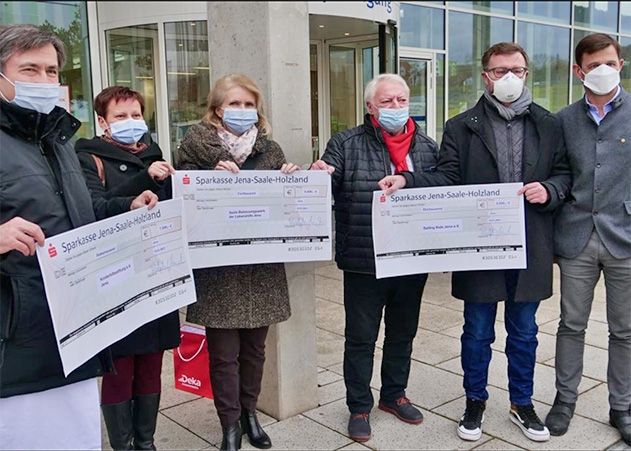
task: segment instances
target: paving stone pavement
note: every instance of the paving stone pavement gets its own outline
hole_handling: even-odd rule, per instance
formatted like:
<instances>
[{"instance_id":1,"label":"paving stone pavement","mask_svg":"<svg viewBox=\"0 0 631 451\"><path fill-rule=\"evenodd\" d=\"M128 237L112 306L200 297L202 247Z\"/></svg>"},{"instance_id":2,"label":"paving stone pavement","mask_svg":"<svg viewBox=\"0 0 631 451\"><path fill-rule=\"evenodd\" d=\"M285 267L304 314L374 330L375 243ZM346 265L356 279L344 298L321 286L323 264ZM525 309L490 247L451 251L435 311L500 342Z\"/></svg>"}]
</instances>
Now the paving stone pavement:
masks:
<instances>
[{"instance_id":1,"label":"paving stone pavement","mask_svg":"<svg viewBox=\"0 0 631 451\"><path fill-rule=\"evenodd\" d=\"M425 421L419 426L404 424L388 414L375 408L371 413L372 439L364 444L356 443L347 436L346 425L348 419L342 369L344 320L342 274L333 263L326 262L316 269L318 377L318 407L280 422L260 412L260 420L271 437L275 449L365 450L374 449L577 450L631 450L620 439L619 433L609 425L606 382L607 336L603 281L599 283L586 337L585 365L575 417L567 434L544 443L535 443L526 439L508 417L509 406L504 345L506 335L503 322L503 309L499 307L496 325L496 340L493 346L493 358L489 372L489 398L481 440L472 443L460 440L456 434L456 427L465 403L462 386L462 370L459 361L463 303L450 296L450 275L445 273L431 274L424 292L418 333L414 343L413 358L407 396L424 411ZM212 401L173 389L173 357L171 352L165 352L163 368L162 395L156 439L157 449L189 450L216 449L221 441L221 430ZM555 396L554 375L555 336L559 313L558 269L555 265L555 284L553 297L542 303L537 314L540 331L535 379L534 404L540 417L544 418ZM375 354L375 363L371 385L377 400L380 381L381 344L383 340L383 323ZM110 450L106 434L103 428L103 447ZM242 449L254 449L244 436Z\"/></svg>"}]
</instances>

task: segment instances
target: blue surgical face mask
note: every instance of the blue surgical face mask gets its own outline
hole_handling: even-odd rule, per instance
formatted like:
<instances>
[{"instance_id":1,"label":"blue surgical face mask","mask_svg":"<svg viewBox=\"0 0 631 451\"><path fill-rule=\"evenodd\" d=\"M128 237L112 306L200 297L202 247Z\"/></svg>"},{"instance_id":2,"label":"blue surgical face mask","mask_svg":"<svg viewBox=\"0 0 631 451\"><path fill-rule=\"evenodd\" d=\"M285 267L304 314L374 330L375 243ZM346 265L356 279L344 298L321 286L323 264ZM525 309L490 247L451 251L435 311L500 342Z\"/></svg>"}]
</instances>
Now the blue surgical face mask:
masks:
<instances>
[{"instance_id":1,"label":"blue surgical face mask","mask_svg":"<svg viewBox=\"0 0 631 451\"><path fill-rule=\"evenodd\" d=\"M21 107L34 110L40 113L47 114L52 111L59 101L60 87L60 83L32 83L17 81L11 82L4 74L0 73L1 76L14 86L15 90L15 97L11 102ZM4 95L2 97L8 101Z\"/></svg>"},{"instance_id":2,"label":"blue surgical face mask","mask_svg":"<svg viewBox=\"0 0 631 451\"><path fill-rule=\"evenodd\" d=\"M256 109L248 108L250 109L234 108L225 108L224 110L223 121L224 125L232 132L237 135L241 135L250 129L253 125L257 123L259 119Z\"/></svg>"},{"instance_id":3,"label":"blue surgical face mask","mask_svg":"<svg viewBox=\"0 0 631 451\"><path fill-rule=\"evenodd\" d=\"M409 116L409 107L394 109L396 108L379 108L379 114L378 121L382 127L390 133L394 133L400 130L404 127L408 120Z\"/></svg>"},{"instance_id":4,"label":"blue surgical face mask","mask_svg":"<svg viewBox=\"0 0 631 451\"><path fill-rule=\"evenodd\" d=\"M148 130L148 128L144 120L140 119L130 119L114 122L109 124L111 137L116 141L125 144L136 144L140 139Z\"/></svg>"}]
</instances>

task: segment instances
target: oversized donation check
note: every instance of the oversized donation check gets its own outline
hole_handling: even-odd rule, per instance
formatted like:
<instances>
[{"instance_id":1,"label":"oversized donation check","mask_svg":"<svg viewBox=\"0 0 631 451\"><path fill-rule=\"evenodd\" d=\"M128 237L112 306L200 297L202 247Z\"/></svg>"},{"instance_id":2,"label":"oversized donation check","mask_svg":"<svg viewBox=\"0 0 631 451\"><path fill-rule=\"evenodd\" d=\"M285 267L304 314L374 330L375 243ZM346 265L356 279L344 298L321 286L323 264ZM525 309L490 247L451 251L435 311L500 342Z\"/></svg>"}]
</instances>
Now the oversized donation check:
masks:
<instances>
[{"instance_id":1,"label":"oversized donation check","mask_svg":"<svg viewBox=\"0 0 631 451\"><path fill-rule=\"evenodd\" d=\"M377 278L430 272L526 268L526 246L523 196L517 196L517 191L522 187L521 183L474 185L405 189L388 196L381 191L373 192L372 220L376 273Z\"/></svg>"},{"instance_id":2,"label":"oversized donation check","mask_svg":"<svg viewBox=\"0 0 631 451\"><path fill-rule=\"evenodd\" d=\"M146 323L196 301L196 297L188 251L182 199L159 202L153 209L142 208L78 228L46 239L44 246L38 248L37 253L55 333L65 375L71 372L100 351Z\"/></svg>"},{"instance_id":3,"label":"oversized donation check","mask_svg":"<svg viewBox=\"0 0 631 451\"><path fill-rule=\"evenodd\" d=\"M173 197L183 197L188 226L188 235L192 266L196 268L259 263L330 260L332 255L331 198L330 175L323 171L300 171L290 174L284 174L279 171L251 171L245 170L235 174L225 171L177 171L173 176Z\"/></svg>"}]
</instances>

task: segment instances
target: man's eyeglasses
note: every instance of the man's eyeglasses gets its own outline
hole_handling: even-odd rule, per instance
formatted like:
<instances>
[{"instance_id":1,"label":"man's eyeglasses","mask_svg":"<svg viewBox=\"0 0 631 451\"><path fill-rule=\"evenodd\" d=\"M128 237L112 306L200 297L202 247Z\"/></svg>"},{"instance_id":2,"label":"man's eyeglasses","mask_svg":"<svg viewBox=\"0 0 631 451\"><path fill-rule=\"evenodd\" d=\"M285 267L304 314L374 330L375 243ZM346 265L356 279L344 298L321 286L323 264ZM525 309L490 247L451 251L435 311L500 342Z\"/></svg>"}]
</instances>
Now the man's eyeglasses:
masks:
<instances>
[{"instance_id":1,"label":"man's eyeglasses","mask_svg":"<svg viewBox=\"0 0 631 451\"><path fill-rule=\"evenodd\" d=\"M511 72L518 77L521 78L524 76L528 69L527 67L514 67L510 68L504 67L497 67L493 68L489 68L484 71L492 74L495 79L503 78L508 72Z\"/></svg>"}]
</instances>

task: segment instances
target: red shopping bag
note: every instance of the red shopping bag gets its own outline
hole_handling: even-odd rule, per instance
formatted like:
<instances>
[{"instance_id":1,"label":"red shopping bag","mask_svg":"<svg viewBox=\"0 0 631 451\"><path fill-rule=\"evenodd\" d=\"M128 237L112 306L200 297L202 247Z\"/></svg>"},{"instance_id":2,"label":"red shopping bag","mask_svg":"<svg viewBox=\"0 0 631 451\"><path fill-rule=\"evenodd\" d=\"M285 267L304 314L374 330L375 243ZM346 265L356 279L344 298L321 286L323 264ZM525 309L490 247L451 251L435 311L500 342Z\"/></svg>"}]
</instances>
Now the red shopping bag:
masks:
<instances>
[{"instance_id":1,"label":"red shopping bag","mask_svg":"<svg viewBox=\"0 0 631 451\"><path fill-rule=\"evenodd\" d=\"M179 347L174 350L174 365L175 387L177 389L213 399L213 395L210 380L209 353L206 345L205 330L202 328L184 324L181 328L181 342Z\"/></svg>"}]
</instances>

